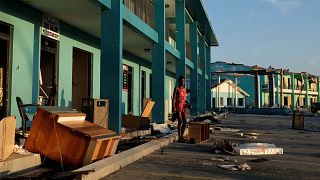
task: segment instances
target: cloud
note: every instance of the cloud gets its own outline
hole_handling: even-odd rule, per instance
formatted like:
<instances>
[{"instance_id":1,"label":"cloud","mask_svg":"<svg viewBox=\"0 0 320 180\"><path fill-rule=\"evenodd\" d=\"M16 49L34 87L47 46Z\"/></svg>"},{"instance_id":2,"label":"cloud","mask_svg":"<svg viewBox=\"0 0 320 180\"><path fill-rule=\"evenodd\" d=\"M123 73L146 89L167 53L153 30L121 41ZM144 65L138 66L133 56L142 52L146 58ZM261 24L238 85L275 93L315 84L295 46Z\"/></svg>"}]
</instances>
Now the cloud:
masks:
<instances>
[{"instance_id":1,"label":"cloud","mask_svg":"<svg viewBox=\"0 0 320 180\"><path fill-rule=\"evenodd\" d=\"M262 0L263 2L268 3L274 6L280 10L282 14L287 14L291 11L300 7L303 3L299 0Z\"/></svg>"}]
</instances>

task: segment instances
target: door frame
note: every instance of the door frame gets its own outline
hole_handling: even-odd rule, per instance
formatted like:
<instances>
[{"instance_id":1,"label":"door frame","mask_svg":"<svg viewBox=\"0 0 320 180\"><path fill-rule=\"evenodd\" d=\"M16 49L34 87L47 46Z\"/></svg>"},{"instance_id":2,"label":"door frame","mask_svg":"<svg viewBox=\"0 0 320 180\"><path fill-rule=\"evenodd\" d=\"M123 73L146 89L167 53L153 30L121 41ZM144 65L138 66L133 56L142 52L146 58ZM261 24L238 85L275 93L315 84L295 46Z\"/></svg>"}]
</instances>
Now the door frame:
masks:
<instances>
[{"instance_id":1,"label":"door frame","mask_svg":"<svg viewBox=\"0 0 320 180\"><path fill-rule=\"evenodd\" d=\"M77 47L73 46L72 51L72 81L73 79L73 72L74 68L73 70L74 55L74 51L80 51L89 55L88 72L88 97L91 98L93 97L93 53ZM73 98L73 94L72 93L71 99ZM73 85L71 90L72 92L73 90Z\"/></svg>"},{"instance_id":2,"label":"door frame","mask_svg":"<svg viewBox=\"0 0 320 180\"><path fill-rule=\"evenodd\" d=\"M6 75L5 75L7 79L6 80L5 89L6 87L6 92L7 97L5 97L5 102L6 106L5 107L5 113L8 115L12 114L11 113L11 108L8 107L11 107L11 98L12 80L12 56L13 42L12 44L13 38L13 25L7 23L2 21L0 21L1 24L9 27L9 34L1 33L0 31L0 39L5 40L7 40L7 50L6 71Z\"/></svg>"},{"instance_id":3,"label":"door frame","mask_svg":"<svg viewBox=\"0 0 320 180\"><path fill-rule=\"evenodd\" d=\"M56 88L55 89L54 106L56 106L60 103L58 102L59 98L59 41L48 37L43 35L41 35L40 38L40 48L39 69L39 73L41 73L40 69L41 67L41 61L42 61L41 57L41 53L42 51L46 51L54 54L55 55L54 62L55 60L54 75L55 76L53 81ZM42 45L42 40L43 40L46 39L48 40L56 43L56 48L54 49L55 48L46 47ZM39 96L40 94L40 83L39 85Z\"/></svg>"}]
</instances>

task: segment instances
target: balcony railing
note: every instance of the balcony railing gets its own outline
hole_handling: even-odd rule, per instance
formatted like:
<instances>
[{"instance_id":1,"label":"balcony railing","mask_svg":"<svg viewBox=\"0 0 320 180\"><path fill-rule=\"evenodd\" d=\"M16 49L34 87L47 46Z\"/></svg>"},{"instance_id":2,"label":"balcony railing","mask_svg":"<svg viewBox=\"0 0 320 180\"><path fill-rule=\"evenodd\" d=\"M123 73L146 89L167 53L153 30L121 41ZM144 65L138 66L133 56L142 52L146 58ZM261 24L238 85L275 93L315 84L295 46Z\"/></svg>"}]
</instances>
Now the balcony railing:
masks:
<instances>
[{"instance_id":1,"label":"balcony railing","mask_svg":"<svg viewBox=\"0 0 320 180\"><path fill-rule=\"evenodd\" d=\"M147 24L151 27L154 28L154 5L153 0L124 0L124 5L130 10Z\"/></svg>"}]
</instances>

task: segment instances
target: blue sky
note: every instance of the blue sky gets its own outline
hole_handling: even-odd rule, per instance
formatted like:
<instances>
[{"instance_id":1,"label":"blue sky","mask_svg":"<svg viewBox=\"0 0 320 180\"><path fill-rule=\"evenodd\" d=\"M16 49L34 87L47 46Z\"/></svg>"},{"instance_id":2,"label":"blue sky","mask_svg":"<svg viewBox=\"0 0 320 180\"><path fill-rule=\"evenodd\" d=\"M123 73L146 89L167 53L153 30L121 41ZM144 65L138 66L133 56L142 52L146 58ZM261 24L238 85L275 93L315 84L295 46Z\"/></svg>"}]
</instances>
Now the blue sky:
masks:
<instances>
[{"instance_id":1,"label":"blue sky","mask_svg":"<svg viewBox=\"0 0 320 180\"><path fill-rule=\"evenodd\" d=\"M212 49L212 61L222 61L238 63L242 63L248 65L258 65L266 67L284 68L294 72L308 72L315 75L320 75L320 0L203 0L206 9L219 42L219 46Z\"/></svg>"}]
</instances>

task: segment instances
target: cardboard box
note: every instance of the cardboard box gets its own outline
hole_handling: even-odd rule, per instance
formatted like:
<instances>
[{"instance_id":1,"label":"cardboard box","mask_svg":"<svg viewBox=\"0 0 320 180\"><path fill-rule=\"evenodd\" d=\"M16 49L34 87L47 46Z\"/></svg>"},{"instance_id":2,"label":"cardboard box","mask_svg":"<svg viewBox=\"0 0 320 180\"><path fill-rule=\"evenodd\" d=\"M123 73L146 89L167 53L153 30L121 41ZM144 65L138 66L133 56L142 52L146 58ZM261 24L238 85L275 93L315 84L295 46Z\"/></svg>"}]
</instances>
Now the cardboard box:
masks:
<instances>
[{"instance_id":1,"label":"cardboard box","mask_svg":"<svg viewBox=\"0 0 320 180\"><path fill-rule=\"evenodd\" d=\"M140 130L141 129L149 129L150 123L151 121L149 117L150 117L150 114L155 103L154 101L148 101L145 106L140 116L128 115L123 115L122 118L122 127L129 128Z\"/></svg>"},{"instance_id":2,"label":"cardboard box","mask_svg":"<svg viewBox=\"0 0 320 180\"><path fill-rule=\"evenodd\" d=\"M87 114L86 119L87 120L94 123L95 124L105 128L108 129L108 125L109 109L109 100L105 99L97 99L83 98L82 101L82 112L86 114Z\"/></svg>"},{"instance_id":3,"label":"cardboard box","mask_svg":"<svg viewBox=\"0 0 320 180\"><path fill-rule=\"evenodd\" d=\"M38 108L37 112L32 124L28 138L25 144L25 149L34 153L39 153L44 156L63 164L71 168L77 168L112 155L114 155L120 138L121 137L112 131L99 126L85 120L86 114L75 112L51 112Z\"/></svg>"},{"instance_id":4,"label":"cardboard box","mask_svg":"<svg viewBox=\"0 0 320 180\"><path fill-rule=\"evenodd\" d=\"M14 116L4 117L0 122L0 161L4 161L5 160L13 153L14 145L15 134L16 122L16 117Z\"/></svg>"},{"instance_id":5,"label":"cardboard box","mask_svg":"<svg viewBox=\"0 0 320 180\"><path fill-rule=\"evenodd\" d=\"M209 131L210 125L209 123L201 122L189 122L188 125L188 141L191 141L189 140L194 139L196 143L200 143L208 140L209 138Z\"/></svg>"}]
</instances>

